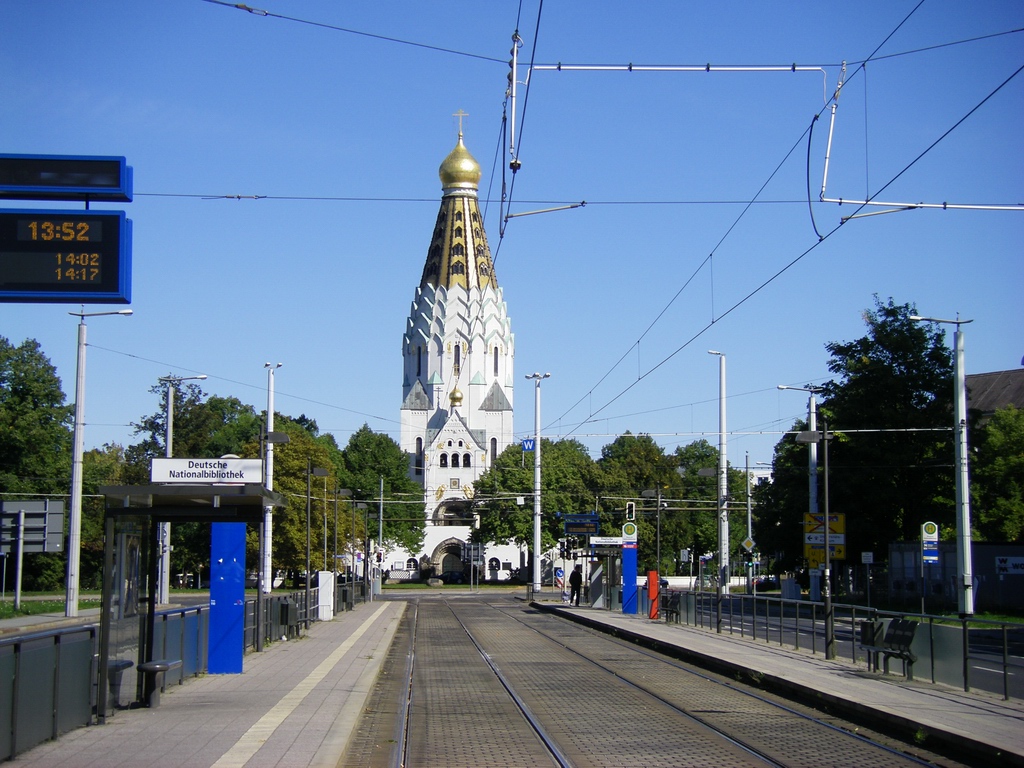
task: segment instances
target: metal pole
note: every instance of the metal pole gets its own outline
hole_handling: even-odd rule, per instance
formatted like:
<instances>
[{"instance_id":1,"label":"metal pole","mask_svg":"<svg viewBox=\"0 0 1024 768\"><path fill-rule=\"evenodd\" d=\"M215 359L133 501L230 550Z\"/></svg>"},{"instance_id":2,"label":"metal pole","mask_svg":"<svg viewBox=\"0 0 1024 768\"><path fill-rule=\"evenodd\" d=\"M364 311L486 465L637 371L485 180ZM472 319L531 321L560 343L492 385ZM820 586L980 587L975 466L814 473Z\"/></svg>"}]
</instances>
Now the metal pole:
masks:
<instances>
[{"instance_id":1,"label":"metal pole","mask_svg":"<svg viewBox=\"0 0 1024 768\"><path fill-rule=\"evenodd\" d=\"M171 527L169 522L164 522L157 524L160 526L159 535L160 557L158 563L159 572L158 579L157 604L164 604L169 603L170 575L170 543ZM165 379L167 386L167 410L165 448L165 455L168 459L173 458L173 438L175 379L169 377Z\"/></svg>"},{"instance_id":2,"label":"metal pole","mask_svg":"<svg viewBox=\"0 0 1024 768\"><path fill-rule=\"evenodd\" d=\"M824 582L823 586L825 609L825 659L835 659L835 652L834 618L832 607L830 576L830 536L829 497L828 448L829 437L827 419L823 417L823 430L821 435L823 442L824 506Z\"/></svg>"},{"instance_id":3,"label":"metal pole","mask_svg":"<svg viewBox=\"0 0 1024 768\"><path fill-rule=\"evenodd\" d=\"M958 323L954 338L955 355L954 360L955 387L956 453L955 457L957 469L956 479L957 525L957 557L962 586L958 591L958 607L961 614L970 615L974 614L974 602L972 562L968 463L966 393L964 359L964 336Z\"/></svg>"},{"instance_id":4,"label":"metal pole","mask_svg":"<svg viewBox=\"0 0 1024 768\"><path fill-rule=\"evenodd\" d=\"M272 564L272 519L273 507L268 505L264 507L263 532L263 547L261 567L261 588L264 594L268 594L272 591L274 576ZM281 363L272 364L268 362L264 364L268 372L268 398L266 423L268 434L274 430L274 382L275 370L281 367ZM274 444L268 441L266 447L265 487L269 490L273 490L274 451Z\"/></svg>"},{"instance_id":5,"label":"metal pole","mask_svg":"<svg viewBox=\"0 0 1024 768\"><path fill-rule=\"evenodd\" d=\"M78 329L77 364L74 421L73 450L69 520L67 578L66 591L66 617L78 617L81 533L84 436L85 379L87 327L85 321L86 314L82 312Z\"/></svg>"},{"instance_id":6,"label":"metal pole","mask_svg":"<svg viewBox=\"0 0 1024 768\"><path fill-rule=\"evenodd\" d=\"M720 384L719 389L719 432L718 493L718 590L716 604L716 627L718 632L722 632L722 604L729 594L729 526L727 501L728 493L726 421L726 356L720 352L710 350L709 353L719 357Z\"/></svg>"},{"instance_id":7,"label":"metal pole","mask_svg":"<svg viewBox=\"0 0 1024 768\"><path fill-rule=\"evenodd\" d=\"M308 632L310 624L310 601L311 597L310 588L311 575L310 570L311 563L310 546L311 510L311 493L310 480L312 472L312 468L311 457L307 457L307 464L306 512L306 538L305 575L305 624Z\"/></svg>"},{"instance_id":8,"label":"metal pole","mask_svg":"<svg viewBox=\"0 0 1024 768\"><path fill-rule=\"evenodd\" d=\"M752 536L752 502L750 486L749 450L745 454L746 501L747 515L747 537L748 541L753 541ZM751 595L754 591L753 584L753 573L752 552L748 552L748 556L746 557L747 593Z\"/></svg>"},{"instance_id":9,"label":"metal pole","mask_svg":"<svg viewBox=\"0 0 1024 768\"><path fill-rule=\"evenodd\" d=\"M534 508L533 521L532 590L535 594L541 592L541 464L541 417L540 384L542 380L549 377L551 373L532 373L525 378L535 380L534 467Z\"/></svg>"}]
</instances>

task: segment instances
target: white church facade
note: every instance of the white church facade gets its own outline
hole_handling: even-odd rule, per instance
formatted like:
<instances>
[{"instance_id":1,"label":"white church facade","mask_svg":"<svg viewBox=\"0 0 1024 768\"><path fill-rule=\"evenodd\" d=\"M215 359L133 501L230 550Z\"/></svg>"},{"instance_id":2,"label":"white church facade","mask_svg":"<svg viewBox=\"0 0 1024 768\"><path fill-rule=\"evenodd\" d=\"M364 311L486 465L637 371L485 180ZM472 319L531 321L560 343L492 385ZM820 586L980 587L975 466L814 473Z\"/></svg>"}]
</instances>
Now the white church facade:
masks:
<instances>
[{"instance_id":1,"label":"white church facade","mask_svg":"<svg viewBox=\"0 0 1024 768\"><path fill-rule=\"evenodd\" d=\"M439 167L442 197L423 272L412 302L402 342L403 368L400 445L409 458L409 476L423 486L426 526L422 552L386 551L383 561L394 577L415 578L428 572L437 576L469 573L468 545L475 519L474 483L513 440L514 368L514 340L503 294L497 281L478 203L480 166L465 147L461 131L456 145ZM491 544L484 545L476 579L507 580L513 571L527 564L525 548Z\"/></svg>"}]
</instances>

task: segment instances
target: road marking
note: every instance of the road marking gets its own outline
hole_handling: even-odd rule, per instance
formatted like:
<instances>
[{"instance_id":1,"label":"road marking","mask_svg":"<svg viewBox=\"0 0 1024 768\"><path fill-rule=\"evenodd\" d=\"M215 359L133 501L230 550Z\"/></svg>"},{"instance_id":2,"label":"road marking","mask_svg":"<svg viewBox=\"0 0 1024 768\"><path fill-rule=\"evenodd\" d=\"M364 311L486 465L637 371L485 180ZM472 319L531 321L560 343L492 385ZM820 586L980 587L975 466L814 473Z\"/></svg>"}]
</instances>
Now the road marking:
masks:
<instances>
[{"instance_id":1,"label":"road marking","mask_svg":"<svg viewBox=\"0 0 1024 768\"><path fill-rule=\"evenodd\" d=\"M213 768L242 768L271 736L274 732L354 645L388 607L385 603L347 639L341 644L304 679L299 683L259 720L218 760L213 764Z\"/></svg>"}]
</instances>

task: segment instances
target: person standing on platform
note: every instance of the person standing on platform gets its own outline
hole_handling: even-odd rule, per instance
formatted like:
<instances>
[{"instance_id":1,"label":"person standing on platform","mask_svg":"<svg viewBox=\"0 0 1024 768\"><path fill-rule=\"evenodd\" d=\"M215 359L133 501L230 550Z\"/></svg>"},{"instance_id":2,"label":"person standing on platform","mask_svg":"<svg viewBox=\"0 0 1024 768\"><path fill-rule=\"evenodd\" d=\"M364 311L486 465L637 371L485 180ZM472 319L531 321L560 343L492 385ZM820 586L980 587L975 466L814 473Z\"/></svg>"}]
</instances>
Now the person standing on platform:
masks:
<instances>
[{"instance_id":1,"label":"person standing on platform","mask_svg":"<svg viewBox=\"0 0 1024 768\"><path fill-rule=\"evenodd\" d=\"M576 565L569 578L570 592L570 596L569 603L578 607L579 605L581 589L583 581L581 565Z\"/></svg>"}]
</instances>

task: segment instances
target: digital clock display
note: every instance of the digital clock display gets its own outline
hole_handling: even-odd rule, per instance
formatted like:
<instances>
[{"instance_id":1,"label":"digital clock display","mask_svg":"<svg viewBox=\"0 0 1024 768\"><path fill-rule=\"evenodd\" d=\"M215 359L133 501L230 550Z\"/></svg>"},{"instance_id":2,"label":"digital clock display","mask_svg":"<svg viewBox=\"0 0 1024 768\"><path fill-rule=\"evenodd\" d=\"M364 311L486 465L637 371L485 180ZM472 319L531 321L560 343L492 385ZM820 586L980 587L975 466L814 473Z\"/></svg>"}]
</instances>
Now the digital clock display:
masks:
<instances>
[{"instance_id":1,"label":"digital clock display","mask_svg":"<svg viewBox=\"0 0 1024 768\"><path fill-rule=\"evenodd\" d=\"M98 303L129 303L130 297L130 223L123 212L69 211L20 211L0 210L0 301Z\"/></svg>"}]
</instances>

